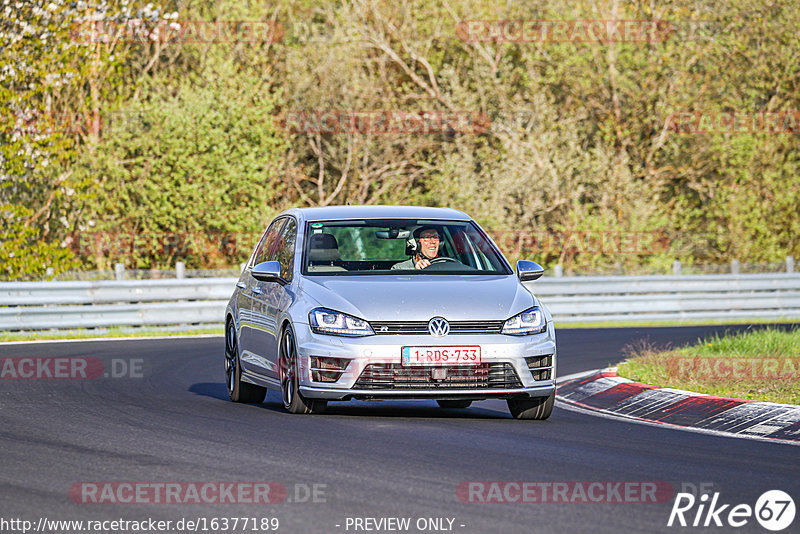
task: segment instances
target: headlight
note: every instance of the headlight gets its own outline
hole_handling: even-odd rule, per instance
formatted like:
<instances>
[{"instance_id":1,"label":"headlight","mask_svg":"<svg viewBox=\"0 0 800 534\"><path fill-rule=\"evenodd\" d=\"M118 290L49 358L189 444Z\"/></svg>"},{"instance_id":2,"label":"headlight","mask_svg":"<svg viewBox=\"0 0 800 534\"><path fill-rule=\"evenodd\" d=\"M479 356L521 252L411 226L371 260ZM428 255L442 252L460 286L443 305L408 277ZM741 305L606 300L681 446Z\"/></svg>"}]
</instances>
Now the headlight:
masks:
<instances>
[{"instance_id":1,"label":"headlight","mask_svg":"<svg viewBox=\"0 0 800 534\"><path fill-rule=\"evenodd\" d=\"M309 313L309 322L312 332L316 333L333 335L348 336L364 336L375 334L368 322L361 319L339 312L323 308L316 308Z\"/></svg>"},{"instance_id":2,"label":"headlight","mask_svg":"<svg viewBox=\"0 0 800 534\"><path fill-rule=\"evenodd\" d=\"M522 335L537 334L545 331L547 326L545 316L541 309L537 307L533 307L505 321L501 333L512 335Z\"/></svg>"}]
</instances>

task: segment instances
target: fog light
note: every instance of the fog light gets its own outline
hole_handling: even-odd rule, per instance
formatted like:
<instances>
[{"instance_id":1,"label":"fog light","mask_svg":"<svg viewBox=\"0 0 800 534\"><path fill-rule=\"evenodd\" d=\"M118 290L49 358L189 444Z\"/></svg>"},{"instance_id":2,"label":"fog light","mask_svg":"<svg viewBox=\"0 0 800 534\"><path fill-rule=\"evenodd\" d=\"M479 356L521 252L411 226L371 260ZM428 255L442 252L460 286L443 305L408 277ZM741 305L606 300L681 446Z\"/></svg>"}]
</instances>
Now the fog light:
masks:
<instances>
[{"instance_id":1,"label":"fog light","mask_svg":"<svg viewBox=\"0 0 800 534\"><path fill-rule=\"evenodd\" d=\"M329 357L310 356L310 366L312 381L319 382L335 382L339 380L350 363L349 359Z\"/></svg>"},{"instance_id":2,"label":"fog light","mask_svg":"<svg viewBox=\"0 0 800 534\"><path fill-rule=\"evenodd\" d=\"M533 380L538 381L551 379L552 365L552 361L553 355L545 355L543 356L534 356L525 358L528 367L531 373Z\"/></svg>"},{"instance_id":3,"label":"fog light","mask_svg":"<svg viewBox=\"0 0 800 534\"><path fill-rule=\"evenodd\" d=\"M543 356L539 356L527 357L525 359L529 369L535 369L552 366L552 355L547 355Z\"/></svg>"},{"instance_id":4,"label":"fog light","mask_svg":"<svg viewBox=\"0 0 800 534\"><path fill-rule=\"evenodd\" d=\"M546 369L544 370L531 371L532 376L535 381L549 380L551 375L551 369Z\"/></svg>"}]
</instances>

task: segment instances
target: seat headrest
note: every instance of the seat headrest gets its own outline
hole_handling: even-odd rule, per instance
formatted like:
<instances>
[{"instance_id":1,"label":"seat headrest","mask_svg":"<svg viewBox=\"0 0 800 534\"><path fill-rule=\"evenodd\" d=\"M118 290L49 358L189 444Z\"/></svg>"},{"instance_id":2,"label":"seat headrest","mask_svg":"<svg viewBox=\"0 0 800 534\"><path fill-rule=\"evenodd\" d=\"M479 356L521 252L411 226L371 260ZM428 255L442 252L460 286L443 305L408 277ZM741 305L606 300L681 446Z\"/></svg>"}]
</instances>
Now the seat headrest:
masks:
<instances>
[{"instance_id":1,"label":"seat headrest","mask_svg":"<svg viewBox=\"0 0 800 534\"><path fill-rule=\"evenodd\" d=\"M313 262L328 261L333 261L339 258L338 244L335 237L331 234L319 233L311 236L309 255L309 261Z\"/></svg>"}]
</instances>

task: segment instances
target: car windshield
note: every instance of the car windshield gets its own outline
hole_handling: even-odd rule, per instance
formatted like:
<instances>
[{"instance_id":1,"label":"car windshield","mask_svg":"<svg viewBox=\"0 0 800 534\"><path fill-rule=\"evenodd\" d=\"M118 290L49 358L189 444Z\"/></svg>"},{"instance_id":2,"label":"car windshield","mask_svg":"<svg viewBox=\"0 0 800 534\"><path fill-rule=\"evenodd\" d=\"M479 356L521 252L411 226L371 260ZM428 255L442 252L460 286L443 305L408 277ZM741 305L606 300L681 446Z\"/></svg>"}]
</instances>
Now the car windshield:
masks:
<instances>
[{"instance_id":1,"label":"car windshield","mask_svg":"<svg viewBox=\"0 0 800 534\"><path fill-rule=\"evenodd\" d=\"M383 220L320 221L307 223L305 235L303 273L311 275L390 274L504 274L508 276L511 272L497 250L472 221L419 220ZM430 265L423 269L415 269L414 262L424 257L430 260Z\"/></svg>"}]
</instances>

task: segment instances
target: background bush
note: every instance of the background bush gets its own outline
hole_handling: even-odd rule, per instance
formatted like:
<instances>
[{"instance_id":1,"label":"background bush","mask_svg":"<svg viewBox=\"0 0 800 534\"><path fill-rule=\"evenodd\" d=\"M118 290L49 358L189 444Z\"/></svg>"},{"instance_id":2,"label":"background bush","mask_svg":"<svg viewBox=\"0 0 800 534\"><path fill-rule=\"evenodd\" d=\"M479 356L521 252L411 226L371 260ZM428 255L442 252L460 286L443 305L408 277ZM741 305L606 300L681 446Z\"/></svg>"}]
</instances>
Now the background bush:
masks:
<instances>
[{"instance_id":1,"label":"background bush","mask_svg":"<svg viewBox=\"0 0 800 534\"><path fill-rule=\"evenodd\" d=\"M788 0L760 4L745 0L706 4L684 0L644 4L636 2L541 1L492 4L476 1L288 0L250 5L229 0L149 4L43 2L3 0L0 64L0 113L6 126L0 134L0 201L9 215L3 229L4 258L37 250L49 260L2 264L4 278L42 275L48 265L60 271L78 261L84 269L107 268L116 260L140 268L170 267L179 259L191 267L235 266L246 257L257 234L274 214L290 206L395 203L453 206L467 212L496 234L648 233L658 238L658 246L624 254L578 246L518 248L518 254L578 271L604 270L618 264L627 269L666 269L676 257L686 263L778 262L788 255L800 256L798 133L676 135L668 129L669 114L681 111L787 111L800 109L800 73L796 61L800 38L794 28L800 6ZM673 32L658 42L470 43L458 38L457 24L464 19L583 20L660 20L672 23ZM285 31L278 43L77 42L69 33L72 23L86 18L180 22L196 20L255 20L280 22ZM490 118L489 127L479 132L420 134L293 133L278 126L291 112L306 110L466 111ZM75 118L69 128L29 128L62 109Z\"/></svg>"}]
</instances>

